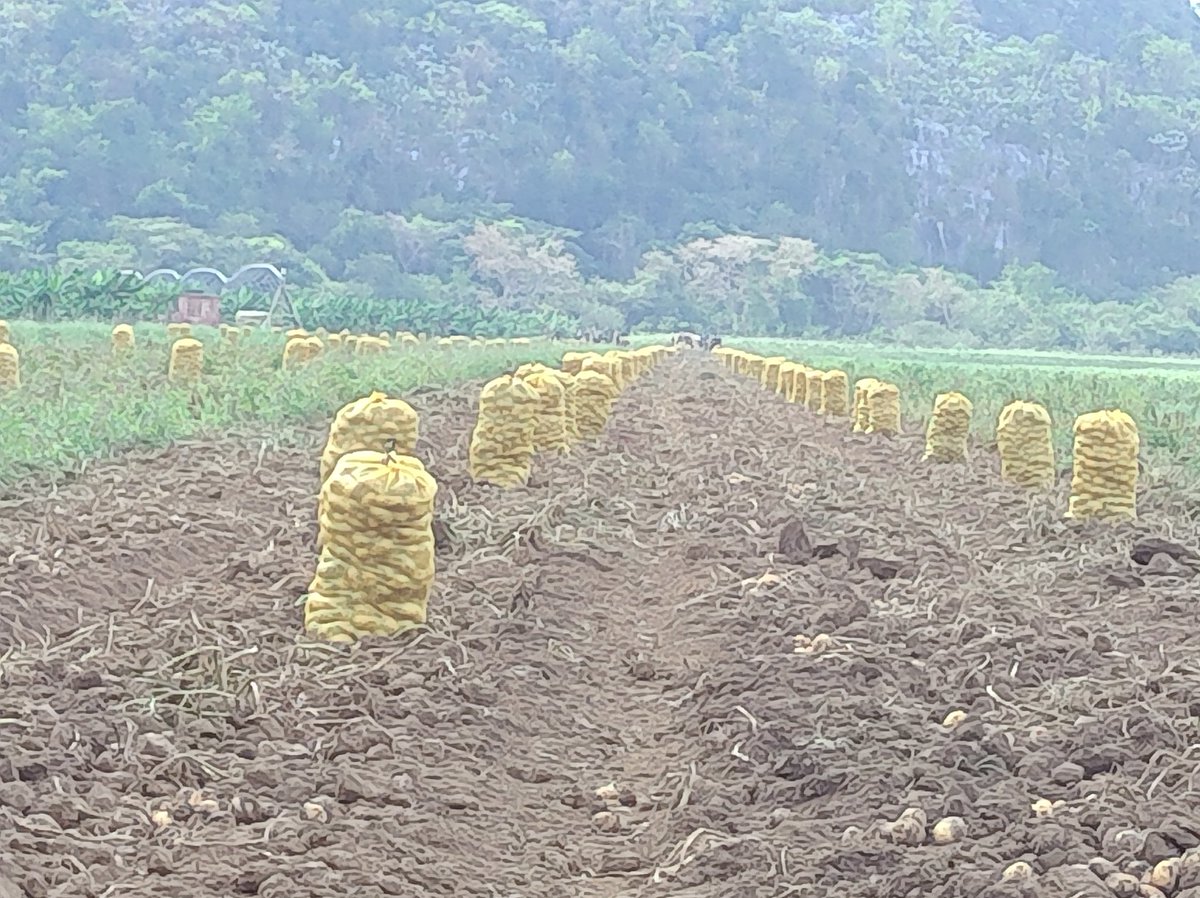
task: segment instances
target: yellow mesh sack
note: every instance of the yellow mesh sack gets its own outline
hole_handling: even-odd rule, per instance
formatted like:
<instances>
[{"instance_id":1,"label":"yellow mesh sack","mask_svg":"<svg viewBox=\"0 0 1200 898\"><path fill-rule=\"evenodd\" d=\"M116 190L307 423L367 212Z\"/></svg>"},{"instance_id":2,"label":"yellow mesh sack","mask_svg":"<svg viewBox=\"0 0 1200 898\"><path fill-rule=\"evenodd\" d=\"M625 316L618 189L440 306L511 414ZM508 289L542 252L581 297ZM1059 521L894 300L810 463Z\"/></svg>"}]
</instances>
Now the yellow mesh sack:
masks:
<instances>
[{"instance_id":1,"label":"yellow mesh sack","mask_svg":"<svg viewBox=\"0 0 1200 898\"><path fill-rule=\"evenodd\" d=\"M341 333L330 333L327 339L328 346L332 349L337 350L343 349L344 338Z\"/></svg>"},{"instance_id":2,"label":"yellow mesh sack","mask_svg":"<svg viewBox=\"0 0 1200 898\"><path fill-rule=\"evenodd\" d=\"M796 363L796 371L794 377L795 381L793 393L793 402L807 407L808 401L808 374L810 369L801 363Z\"/></svg>"},{"instance_id":3,"label":"yellow mesh sack","mask_svg":"<svg viewBox=\"0 0 1200 898\"><path fill-rule=\"evenodd\" d=\"M285 340L299 339L303 339L309 336L307 330L300 328L293 328L295 329L290 329L285 332Z\"/></svg>"},{"instance_id":4,"label":"yellow mesh sack","mask_svg":"<svg viewBox=\"0 0 1200 898\"><path fill-rule=\"evenodd\" d=\"M760 375L760 385L764 388L773 392L778 392L779 377L782 365L788 360L783 357L768 357L763 360L762 369Z\"/></svg>"},{"instance_id":5,"label":"yellow mesh sack","mask_svg":"<svg viewBox=\"0 0 1200 898\"><path fill-rule=\"evenodd\" d=\"M240 342L242 335L242 330L235 326L226 324L221 324L219 328L219 333L222 343L227 346L235 346Z\"/></svg>"},{"instance_id":6,"label":"yellow mesh sack","mask_svg":"<svg viewBox=\"0 0 1200 898\"><path fill-rule=\"evenodd\" d=\"M572 445L579 442L581 438L577 422L578 406L578 398L576 377L568 372L560 370L555 370L564 389L564 427L568 444Z\"/></svg>"},{"instance_id":7,"label":"yellow mesh sack","mask_svg":"<svg viewBox=\"0 0 1200 898\"><path fill-rule=\"evenodd\" d=\"M566 389L560 373L540 365L518 368L518 376L538 394L539 402L533 432L533 444L536 452L552 452L565 451L569 448L567 424Z\"/></svg>"},{"instance_id":8,"label":"yellow mesh sack","mask_svg":"<svg viewBox=\"0 0 1200 898\"><path fill-rule=\"evenodd\" d=\"M342 342L344 347L355 354L358 354L358 345L359 336L354 334L343 335Z\"/></svg>"},{"instance_id":9,"label":"yellow mesh sack","mask_svg":"<svg viewBox=\"0 0 1200 898\"><path fill-rule=\"evenodd\" d=\"M576 422L581 439L594 439L601 434L610 416L619 392L612 379L599 371L588 368L575 377L576 405Z\"/></svg>"},{"instance_id":10,"label":"yellow mesh sack","mask_svg":"<svg viewBox=\"0 0 1200 898\"><path fill-rule=\"evenodd\" d=\"M824 391L823 382L824 372L818 369L809 369L805 371L806 383L806 390L805 399L807 408L811 411L819 413L821 409Z\"/></svg>"},{"instance_id":11,"label":"yellow mesh sack","mask_svg":"<svg viewBox=\"0 0 1200 898\"><path fill-rule=\"evenodd\" d=\"M293 337L288 339L284 348L282 360L282 370L294 370L310 363L319 357L322 353L324 348L320 339L314 336L307 337Z\"/></svg>"},{"instance_id":12,"label":"yellow mesh sack","mask_svg":"<svg viewBox=\"0 0 1200 898\"><path fill-rule=\"evenodd\" d=\"M199 340L186 336L178 339L171 345L168 373L168 378L171 382L182 384L193 383L199 380L203 373L204 355L204 346Z\"/></svg>"},{"instance_id":13,"label":"yellow mesh sack","mask_svg":"<svg viewBox=\"0 0 1200 898\"><path fill-rule=\"evenodd\" d=\"M591 371L601 374L611 380L619 395L621 389L620 368L619 363L612 359L600 356L596 356L585 359L582 364L582 371Z\"/></svg>"},{"instance_id":14,"label":"yellow mesh sack","mask_svg":"<svg viewBox=\"0 0 1200 898\"><path fill-rule=\"evenodd\" d=\"M868 396L870 391L879 381L874 378L867 377L856 381L854 387L853 432L857 433L866 432L869 426L869 413Z\"/></svg>"},{"instance_id":15,"label":"yellow mesh sack","mask_svg":"<svg viewBox=\"0 0 1200 898\"><path fill-rule=\"evenodd\" d=\"M388 397L384 392L374 391L369 394L344 405L333 418L321 458L320 473L322 482L329 476L342 456L354 451L369 450L379 452L392 445L395 452L406 455L413 452L419 436L419 418L417 412L406 401Z\"/></svg>"},{"instance_id":16,"label":"yellow mesh sack","mask_svg":"<svg viewBox=\"0 0 1200 898\"><path fill-rule=\"evenodd\" d=\"M635 351L635 357L641 358L642 373L649 373L667 355L667 348L657 345L651 345Z\"/></svg>"},{"instance_id":17,"label":"yellow mesh sack","mask_svg":"<svg viewBox=\"0 0 1200 898\"><path fill-rule=\"evenodd\" d=\"M926 446L923 459L938 462L957 462L966 460L973 405L967 397L957 392L939 394L936 398L926 431Z\"/></svg>"},{"instance_id":18,"label":"yellow mesh sack","mask_svg":"<svg viewBox=\"0 0 1200 898\"><path fill-rule=\"evenodd\" d=\"M629 357L633 363L633 368L634 376L639 378L645 375L651 366L651 358L648 354L646 349L640 348L629 353Z\"/></svg>"},{"instance_id":19,"label":"yellow mesh sack","mask_svg":"<svg viewBox=\"0 0 1200 898\"><path fill-rule=\"evenodd\" d=\"M304 622L309 635L333 642L352 642L363 637L395 635L426 622L428 596L435 575L435 544L432 526L437 484L418 459L406 455L363 450L344 455L321 487L320 558L305 599Z\"/></svg>"},{"instance_id":20,"label":"yellow mesh sack","mask_svg":"<svg viewBox=\"0 0 1200 898\"><path fill-rule=\"evenodd\" d=\"M638 379L644 374L644 358L635 351L622 351L620 356L628 378L631 381Z\"/></svg>"},{"instance_id":21,"label":"yellow mesh sack","mask_svg":"<svg viewBox=\"0 0 1200 898\"><path fill-rule=\"evenodd\" d=\"M996 433L997 446L1000 456L1002 477L1024 488L1046 490L1053 487L1056 475L1051 416L1045 407L1039 404L1025 401L1015 401L1006 405L999 415Z\"/></svg>"},{"instance_id":22,"label":"yellow mesh sack","mask_svg":"<svg viewBox=\"0 0 1200 898\"><path fill-rule=\"evenodd\" d=\"M172 342L182 338L190 337L192 333L191 324L184 322L172 322L167 325L168 340Z\"/></svg>"},{"instance_id":23,"label":"yellow mesh sack","mask_svg":"<svg viewBox=\"0 0 1200 898\"><path fill-rule=\"evenodd\" d=\"M640 377L642 373L641 368L641 360L631 352L627 351L622 351L618 354L622 367L623 374L628 383L632 383Z\"/></svg>"},{"instance_id":24,"label":"yellow mesh sack","mask_svg":"<svg viewBox=\"0 0 1200 898\"><path fill-rule=\"evenodd\" d=\"M246 325L239 328L240 333L242 338L248 338L252 336L254 332L254 328L250 325Z\"/></svg>"},{"instance_id":25,"label":"yellow mesh sack","mask_svg":"<svg viewBox=\"0 0 1200 898\"><path fill-rule=\"evenodd\" d=\"M620 367L622 388L626 387L633 383L637 376L636 364L633 358L629 353L622 351L610 351L605 355L616 360L617 363Z\"/></svg>"},{"instance_id":26,"label":"yellow mesh sack","mask_svg":"<svg viewBox=\"0 0 1200 898\"><path fill-rule=\"evenodd\" d=\"M397 334L396 340L403 346L408 347L416 346L420 344L420 339L414 334L410 332L401 332Z\"/></svg>"},{"instance_id":27,"label":"yellow mesh sack","mask_svg":"<svg viewBox=\"0 0 1200 898\"><path fill-rule=\"evenodd\" d=\"M355 354L360 356L379 355L385 354L390 345L376 337L368 335L360 335L354 343L354 350Z\"/></svg>"},{"instance_id":28,"label":"yellow mesh sack","mask_svg":"<svg viewBox=\"0 0 1200 898\"><path fill-rule=\"evenodd\" d=\"M568 351L563 354L561 362L562 370L575 375L579 374L582 370L582 364L589 354L580 352Z\"/></svg>"},{"instance_id":29,"label":"yellow mesh sack","mask_svg":"<svg viewBox=\"0 0 1200 898\"><path fill-rule=\"evenodd\" d=\"M1074 449L1072 482L1067 517L1077 519L1136 520L1136 494L1140 440L1137 426L1129 415L1122 411L1113 409L1079 415L1074 426Z\"/></svg>"},{"instance_id":30,"label":"yellow mesh sack","mask_svg":"<svg viewBox=\"0 0 1200 898\"><path fill-rule=\"evenodd\" d=\"M524 337L518 337L516 338L511 338L509 341L510 344L516 346L528 346L532 344L530 338Z\"/></svg>"},{"instance_id":31,"label":"yellow mesh sack","mask_svg":"<svg viewBox=\"0 0 1200 898\"><path fill-rule=\"evenodd\" d=\"M135 334L131 326L127 324L121 324L114 327L111 333L111 345L114 356L119 356L126 355L134 349L135 345Z\"/></svg>"},{"instance_id":32,"label":"yellow mesh sack","mask_svg":"<svg viewBox=\"0 0 1200 898\"><path fill-rule=\"evenodd\" d=\"M867 433L875 434L894 435L899 434L901 429L899 391L895 385L887 382L879 381L869 389L867 397L868 417Z\"/></svg>"},{"instance_id":33,"label":"yellow mesh sack","mask_svg":"<svg viewBox=\"0 0 1200 898\"><path fill-rule=\"evenodd\" d=\"M835 417L846 417L850 414L849 399L849 383L847 373L835 368L823 373L821 380L821 400L820 413Z\"/></svg>"},{"instance_id":34,"label":"yellow mesh sack","mask_svg":"<svg viewBox=\"0 0 1200 898\"><path fill-rule=\"evenodd\" d=\"M778 392L789 402L796 402L797 379L801 369L797 364L791 361L786 361L781 365L778 383L779 387Z\"/></svg>"},{"instance_id":35,"label":"yellow mesh sack","mask_svg":"<svg viewBox=\"0 0 1200 898\"><path fill-rule=\"evenodd\" d=\"M504 375L487 382L481 393L476 422L469 445L468 466L470 475L475 482L486 482L505 489L523 486L528 480L534 455L533 432L542 397L520 378Z\"/></svg>"},{"instance_id":36,"label":"yellow mesh sack","mask_svg":"<svg viewBox=\"0 0 1200 898\"><path fill-rule=\"evenodd\" d=\"M765 363L765 358L761 356L751 354L747 354L744 361L744 374L748 377L761 382L763 370Z\"/></svg>"},{"instance_id":37,"label":"yellow mesh sack","mask_svg":"<svg viewBox=\"0 0 1200 898\"><path fill-rule=\"evenodd\" d=\"M613 379L619 390L624 390L628 385L624 375L624 367L618 357L610 353L606 353L598 359L585 360L584 367L602 371ZM599 367L598 362L603 363L604 367Z\"/></svg>"},{"instance_id":38,"label":"yellow mesh sack","mask_svg":"<svg viewBox=\"0 0 1200 898\"><path fill-rule=\"evenodd\" d=\"M10 343L0 343L0 389L10 390L19 388L21 383L20 372L20 356L16 348Z\"/></svg>"},{"instance_id":39,"label":"yellow mesh sack","mask_svg":"<svg viewBox=\"0 0 1200 898\"><path fill-rule=\"evenodd\" d=\"M800 391L802 381L806 389L807 381L802 364L789 361L781 366L780 383L780 392L789 402L794 403L798 401L797 397Z\"/></svg>"},{"instance_id":40,"label":"yellow mesh sack","mask_svg":"<svg viewBox=\"0 0 1200 898\"><path fill-rule=\"evenodd\" d=\"M9 324L7 320L0 320L0 343L7 344L11 344L11 332Z\"/></svg>"}]
</instances>

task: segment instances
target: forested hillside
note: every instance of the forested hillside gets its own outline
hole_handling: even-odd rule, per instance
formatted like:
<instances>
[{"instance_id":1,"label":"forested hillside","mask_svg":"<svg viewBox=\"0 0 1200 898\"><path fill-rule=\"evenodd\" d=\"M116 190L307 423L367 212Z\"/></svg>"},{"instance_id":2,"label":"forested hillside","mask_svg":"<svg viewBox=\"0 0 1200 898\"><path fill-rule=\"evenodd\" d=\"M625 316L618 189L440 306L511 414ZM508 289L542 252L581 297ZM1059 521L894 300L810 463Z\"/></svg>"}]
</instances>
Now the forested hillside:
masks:
<instances>
[{"instance_id":1,"label":"forested hillside","mask_svg":"<svg viewBox=\"0 0 1200 898\"><path fill-rule=\"evenodd\" d=\"M0 267L14 270L53 263L91 268L209 263L228 269L263 258L289 265L295 278L321 290L442 303L561 307L577 318L770 330L905 331L914 339L1200 350L1193 275L1200 259L1200 25L1184 0L813 0L522 0L513 3L418 0L0 0Z\"/></svg>"}]
</instances>

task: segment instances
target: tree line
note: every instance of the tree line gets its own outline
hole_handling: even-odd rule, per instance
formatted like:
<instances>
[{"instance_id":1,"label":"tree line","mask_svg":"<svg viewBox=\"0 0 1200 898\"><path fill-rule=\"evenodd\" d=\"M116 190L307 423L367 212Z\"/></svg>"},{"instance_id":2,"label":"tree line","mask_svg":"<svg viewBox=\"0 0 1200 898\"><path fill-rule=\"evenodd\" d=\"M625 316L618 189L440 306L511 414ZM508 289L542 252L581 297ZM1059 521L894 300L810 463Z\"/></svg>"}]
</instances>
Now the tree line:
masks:
<instances>
[{"instance_id":1,"label":"tree line","mask_svg":"<svg viewBox=\"0 0 1200 898\"><path fill-rule=\"evenodd\" d=\"M1182 1L1114 0L1101 10L1080 0L766 0L487 0L270 0L171 5L158 0L0 0L0 270L96 271L210 264L227 270L260 259L285 265L315 308L355 308L376 318L401 302L486 319L496 310L546 311L582 323L860 335L881 332L914 341L1194 351L1195 259L1200 258L1199 21ZM513 266L532 245L541 253L528 271Z\"/></svg>"},{"instance_id":2,"label":"tree line","mask_svg":"<svg viewBox=\"0 0 1200 898\"><path fill-rule=\"evenodd\" d=\"M459 241L467 262L450 280L415 296L390 297L353 284L326 282L291 287L291 294L305 325L364 331L407 329L437 334L504 336L686 330L723 334L864 338L913 346L1042 348L1057 347L1093 352L1200 353L1200 276L1179 278L1130 302L1096 301L1064 287L1055 272L1039 264L1008 266L988 285L940 267L891 267L877 254L823 252L812 240L794 237L769 238L712 231L645 254L631 278L623 282L583 274L561 235L529 232L519 221L477 222ZM30 271L0 274L0 317L51 320L94 318L113 321L150 320L164 316L178 288L161 282L147 286L132 272ZM267 308L269 295L244 290L223 297L223 314L230 321L238 309Z\"/></svg>"}]
</instances>

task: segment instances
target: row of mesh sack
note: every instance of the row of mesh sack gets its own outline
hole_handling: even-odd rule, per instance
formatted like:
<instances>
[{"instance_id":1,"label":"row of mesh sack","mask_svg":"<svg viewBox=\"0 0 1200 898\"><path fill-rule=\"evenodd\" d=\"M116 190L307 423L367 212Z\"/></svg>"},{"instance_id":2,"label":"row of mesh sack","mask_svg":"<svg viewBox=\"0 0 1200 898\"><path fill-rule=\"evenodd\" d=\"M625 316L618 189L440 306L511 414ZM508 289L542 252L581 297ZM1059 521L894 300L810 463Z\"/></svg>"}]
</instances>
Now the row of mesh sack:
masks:
<instances>
[{"instance_id":1,"label":"row of mesh sack","mask_svg":"<svg viewBox=\"0 0 1200 898\"><path fill-rule=\"evenodd\" d=\"M1139 443L1137 424L1123 411L1112 409L1082 414L1075 421L1071 492L1067 515L1072 518L1135 519ZM832 416L845 416L846 376L841 370L823 371L780 357L766 357L729 347L716 347L712 352L728 370L757 381L762 387L816 412ZM999 415L996 431L1002 478L1033 491L1052 488L1056 478L1051 415L1043 405L1021 400L1007 404ZM933 462L959 462L968 459L973 403L960 392L948 392L937 395L926 429L924 459ZM848 412L855 433L895 435L901 433L900 391L895 384L867 376L855 382Z\"/></svg>"},{"instance_id":2,"label":"row of mesh sack","mask_svg":"<svg viewBox=\"0 0 1200 898\"><path fill-rule=\"evenodd\" d=\"M415 454L419 433L419 415L406 401L376 392L348 404L335 415L321 459L318 510L318 564L305 599L305 627L312 636L334 642L351 642L369 635L394 635L424 624L435 571L433 520L438 484ZM467 457L472 479L502 488L518 488L528 481L533 460L540 452L554 456L601 435L621 391L648 371L672 350L660 346L606 353L567 353L560 369L532 363L489 381L482 390Z\"/></svg>"}]
</instances>

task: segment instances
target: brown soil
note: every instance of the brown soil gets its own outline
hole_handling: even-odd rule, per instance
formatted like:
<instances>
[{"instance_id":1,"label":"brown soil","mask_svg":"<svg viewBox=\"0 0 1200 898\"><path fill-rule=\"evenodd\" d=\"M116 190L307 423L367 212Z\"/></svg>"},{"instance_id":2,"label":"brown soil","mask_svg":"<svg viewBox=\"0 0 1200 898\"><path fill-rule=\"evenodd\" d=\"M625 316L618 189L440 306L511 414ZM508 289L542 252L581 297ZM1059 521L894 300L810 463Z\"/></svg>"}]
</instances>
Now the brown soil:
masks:
<instances>
[{"instance_id":1,"label":"brown soil","mask_svg":"<svg viewBox=\"0 0 1200 898\"><path fill-rule=\"evenodd\" d=\"M0 587L0 864L19 896L605 896L964 896L1109 894L1081 864L1098 855L1134 869L1200 844L1200 585L1190 558L1130 551L1147 536L1200 548L1200 528L1165 484L1146 491L1137 527L1064 526L1064 496L1030 499L1001 485L986 452L968 467L922 465L918 439L871 440L765 394L693 352L668 362L627 391L601 443L541 466L528 490L505 493L472 485L464 473L472 391L416 395L425 436L418 450L439 480L439 574L428 632L344 650L304 639L298 602L314 565L316 452L249 440L196 443L99 466L60 492L5 504L0 537L8 555ZM877 827L907 807L963 818L969 834L956 845L895 845ZM1036 871L1033 884L999 883L1002 869L1022 858ZM794 654L793 635L829 634L825 652ZM1030 810L1039 798L1062 803L1045 819ZM967 718L953 731L940 724L956 708Z\"/></svg>"}]
</instances>

